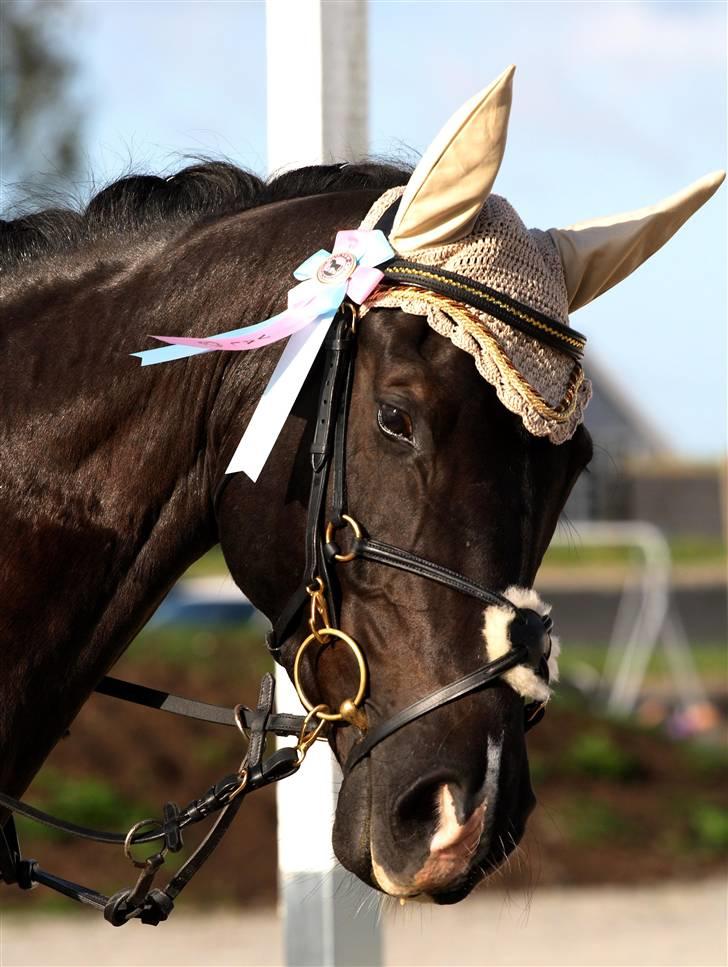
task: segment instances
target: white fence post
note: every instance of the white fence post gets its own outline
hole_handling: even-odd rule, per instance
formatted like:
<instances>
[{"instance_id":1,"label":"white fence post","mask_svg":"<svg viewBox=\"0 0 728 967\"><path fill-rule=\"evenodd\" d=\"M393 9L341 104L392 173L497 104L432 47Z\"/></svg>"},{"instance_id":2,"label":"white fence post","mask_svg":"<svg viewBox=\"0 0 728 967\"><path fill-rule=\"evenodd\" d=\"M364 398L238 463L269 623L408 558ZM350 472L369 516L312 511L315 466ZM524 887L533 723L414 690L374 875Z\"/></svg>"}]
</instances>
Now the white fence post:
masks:
<instances>
[{"instance_id":1,"label":"white fence post","mask_svg":"<svg viewBox=\"0 0 728 967\"><path fill-rule=\"evenodd\" d=\"M638 585L631 574L626 579L602 672L601 683L603 689L610 689L606 705L608 713L626 715L634 712L650 659L660 640L665 648L677 693L684 707L696 702L707 705L708 698L696 668L691 648L681 623L670 607L671 579L671 559L670 548L664 533L651 523L643 521L607 521L572 521L572 527L581 546L626 546L638 550L642 558ZM571 538L556 534L552 540L551 545L570 546Z\"/></svg>"},{"instance_id":2,"label":"white fence post","mask_svg":"<svg viewBox=\"0 0 728 967\"><path fill-rule=\"evenodd\" d=\"M367 153L367 55L366 0L325 3L321 0L266 0L268 172L302 165L359 159ZM334 860L330 837L341 774L325 742L313 745L300 772L277 786L279 879L279 891L287 965L316 965L320 967L375 966L382 962L377 895L347 873ZM295 711L301 706L285 672L277 670L277 708Z\"/></svg>"}]
</instances>

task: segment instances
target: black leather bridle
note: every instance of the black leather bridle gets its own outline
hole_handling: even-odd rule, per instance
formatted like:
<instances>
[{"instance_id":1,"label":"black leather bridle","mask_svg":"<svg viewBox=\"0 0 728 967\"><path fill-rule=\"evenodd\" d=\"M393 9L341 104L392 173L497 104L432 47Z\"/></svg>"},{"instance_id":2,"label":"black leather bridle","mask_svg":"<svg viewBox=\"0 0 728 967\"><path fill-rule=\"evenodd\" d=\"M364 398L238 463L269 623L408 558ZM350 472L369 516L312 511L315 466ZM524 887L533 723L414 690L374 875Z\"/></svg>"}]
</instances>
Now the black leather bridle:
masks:
<instances>
[{"instance_id":1,"label":"black leather bridle","mask_svg":"<svg viewBox=\"0 0 728 967\"><path fill-rule=\"evenodd\" d=\"M300 585L288 600L267 638L269 652L280 663L283 649L296 633L312 587L319 582L326 590L329 613L335 623L339 603L335 575L336 562L360 559L402 570L449 587L488 605L504 607L513 613L509 634L512 646L506 654L420 699L367 731L353 747L344 766L348 772L370 754L377 745L408 724L443 706L480 690L517 665L526 664L547 682L552 623L549 616L542 616L530 609L518 607L504 596L449 568L368 536L347 512L346 465L346 433L355 362L357 308L345 301L325 342L325 360L313 441L310 448L312 473L306 524L304 573ZM543 717L543 703L531 702L524 707L524 726L527 731ZM333 539L336 529L354 525L354 538L345 554ZM325 512L330 490L330 511Z\"/></svg>"},{"instance_id":2,"label":"black leather bridle","mask_svg":"<svg viewBox=\"0 0 728 967\"><path fill-rule=\"evenodd\" d=\"M0 825L0 881L26 890L40 883L78 902L100 909L111 924L119 926L134 919L153 926L167 919L177 898L220 843L247 794L294 774L322 727L314 724L316 706L305 716L273 713L274 681L268 673L263 678L256 710L239 705L233 710L189 700L110 677L104 677L95 690L112 697L198 719L239 728L249 736L248 751L238 770L215 783L204 795L181 808L174 803L164 804L162 819L139 822L126 834L105 832L68 823L0 791L0 806L10 814ZM516 607L509 599L448 568L367 536L346 512L346 429L354 373L356 306L345 301L326 338L324 368L311 451L312 476L305 532L305 562L302 583L289 599L266 639L270 653L280 663L283 648L296 637L312 587L320 587L327 597L326 612L334 625L339 606L335 570L336 563L357 558L403 570L469 595L484 604L505 607L514 614L508 631L512 647L506 654L422 698L370 729L362 728L343 768L349 772L389 736L430 712L484 688L516 665L527 664L548 682L551 620L529 609ZM13 812L80 838L122 846L141 871L135 886L110 896L45 871L35 860L22 858L13 818ZM152 887L165 853L182 849L182 830L217 814L216 820L204 840L162 889ZM268 734L299 736L296 747L284 747L264 759L265 740ZM134 861L129 852L133 845L158 843L161 851L146 861ZM333 538L338 527L355 524L352 546L345 554ZM534 701L524 707L524 727L527 731L543 717L543 705ZM225 486L231 478L226 476L214 499L216 513ZM323 646L327 643L326 629L320 629ZM330 512L325 513L330 490Z\"/></svg>"}]
</instances>

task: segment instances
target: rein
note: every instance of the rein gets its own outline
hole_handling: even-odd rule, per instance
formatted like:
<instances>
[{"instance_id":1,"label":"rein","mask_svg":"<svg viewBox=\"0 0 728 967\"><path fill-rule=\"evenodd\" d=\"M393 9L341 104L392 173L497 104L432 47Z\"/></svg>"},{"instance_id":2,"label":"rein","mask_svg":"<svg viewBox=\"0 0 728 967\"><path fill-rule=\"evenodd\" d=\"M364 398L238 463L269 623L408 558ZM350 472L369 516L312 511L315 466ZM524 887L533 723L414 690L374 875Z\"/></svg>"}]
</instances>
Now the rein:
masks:
<instances>
[{"instance_id":1,"label":"rein","mask_svg":"<svg viewBox=\"0 0 728 967\"><path fill-rule=\"evenodd\" d=\"M196 719L237 728L249 739L247 751L239 767L181 809L170 801L163 806L161 818L138 821L126 834L101 831L66 822L0 792L0 805L12 813L0 828L0 880L27 890L40 883L70 898L100 910L111 924L119 926L133 919L155 926L169 917L177 897L216 849L248 794L294 774L328 724L353 726L360 735L343 767L348 773L391 735L430 712L484 688L514 666L526 663L548 682L551 619L515 605L504 596L455 571L406 550L369 537L347 510L346 465L346 429L354 372L357 307L347 300L341 307L326 338L325 364L311 449L312 479L306 516L304 576L265 639L270 653L280 663L284 644L293 637L308 606L308 634L298 646L293 660L293 680L307 715L273 714L274 682L271 674L263 675L256 709L238 705L233 709L197 702L107 676L95 688L100 694ZM506 654L422 698L369 729L365 705L369 675L363 651L351 636L336 626L339 598L335 567L358 559L408 572L446 586L488 605L506 608L514 615L509 630L512 647ZM13 813L81 838L122 847L131 864L140 871L135 885L110 896L44 871L35 860L22 858ZM360 677L356 693L335 708L309 701L301 682L301 667L306 650L325 647L335 640L345 643L356 659ZM200 845L162 889L152 886L168 852L178 852L183 846L182 830L217 814L217 818ZM269 735L297 735L297 745L282 748L264 759L266 740ZM524 730L530 729L544 715L543 703L533 702L524 707ZM135 845L159 843L159 851L141 861L132 854ZM344 551L334 537L347 527L354 537ZM214 498L215 510L230 476L225 477ZM332 492L330 513L326 513L328 491Z\"/></svg>"},{"instance_id":2,"label":"rein","mask_svg":"<svg viewBox=\"0 0 728 967\"><path fill-rule=\"evenodd\" d=\"M311 716L272 713L275 683L272 674L266 673L262 679L257 707L253 710L240 705L232 709L196 702L153 689L108 677L103 678L95 691L126 701L213 723L237 727L248 740L247 751L237 770L218 781L201 796L180 809L173 801L163 805L163 819L145 819L138 822L125 834L100 831L61 820L12 797L0 793L0 806L32 820L76 837L121 847L133 866L141 871L133 888L120 891L111 897L43 870L34 859L23 859L12 814L0 829L0 880L26 890L41 884L72 899L100 910L112 925L120 926L132 919L155 926L169 917L177 897L216 849L248 794L295 773L305 758L306 752L321 730L319 725L311 727ZM182 830L215 814L220 813L205 838L163 889L153 889L154 880L168 852L178 852L183 846ZM281 748L264 760L263 755L268 734L299 736L296 746ZM159 851L144 860L136 859L132 851L134 846L159 842Z\"/></svg>"}]
</instances>

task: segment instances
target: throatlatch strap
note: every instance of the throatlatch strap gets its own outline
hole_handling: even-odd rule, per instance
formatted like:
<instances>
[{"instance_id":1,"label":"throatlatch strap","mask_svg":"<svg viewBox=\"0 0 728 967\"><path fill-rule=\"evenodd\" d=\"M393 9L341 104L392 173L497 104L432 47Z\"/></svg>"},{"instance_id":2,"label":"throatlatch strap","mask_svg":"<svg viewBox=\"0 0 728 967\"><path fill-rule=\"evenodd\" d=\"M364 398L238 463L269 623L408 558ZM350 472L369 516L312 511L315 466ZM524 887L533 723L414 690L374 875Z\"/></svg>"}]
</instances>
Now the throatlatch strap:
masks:
<instances>
[{"instance_id":1,"label":"throatlatch strap","mask_svg":"<svg viewBox=\"0 0 728 967\"><path fill-rule=\"evenodd\" d=\"M355 339L349 334L350 346L344 374L335 426L334 439L334 449L332 467L332 509L331 518L336 525L342 524L341 516L347 505L346 478L346 439L348 423L348 414L353 384L354 370L354 355L356 351Z\"/></svg>"},{"instance_id":2,"label":"throatlatch strap","mask_svg":"<svg viewBox=\"0 0 728 967\"><path fill-rule=\"evenodd\" d=\"M350 378L353 343L352 324L352 305L344 302L325 341L324 381L321 388L311 449L312 479L306 519L304 579L285 605L267 639L268 648L275 659L280 661L280 645L293 633L302 608L309 598L306 589L319 574L324 581L331 615L336 615L336 601L334 597L336 585L335 575L321 549L321 533L335 433L338 437L341 418L341 400Z\"/></svg>"}]
</instances>

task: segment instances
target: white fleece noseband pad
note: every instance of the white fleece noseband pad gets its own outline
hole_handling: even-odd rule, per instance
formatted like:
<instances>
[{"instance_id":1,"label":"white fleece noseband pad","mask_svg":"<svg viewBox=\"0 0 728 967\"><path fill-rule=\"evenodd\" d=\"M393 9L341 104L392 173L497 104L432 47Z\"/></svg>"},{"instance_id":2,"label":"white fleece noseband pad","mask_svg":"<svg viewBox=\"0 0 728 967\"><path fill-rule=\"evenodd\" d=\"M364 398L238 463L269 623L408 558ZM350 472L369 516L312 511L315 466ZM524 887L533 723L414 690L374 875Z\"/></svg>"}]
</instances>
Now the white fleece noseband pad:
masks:
<instances>
[{"instance_id":1,"label":"white fleece noseband pad","mask_svg":"<svg viewBox=\"0 0 728 967\"><path fill-rule=\"evenodd\" d=\"M512 610L502 605L492 605L485 608L483 632L487 662L501 657L511 650L510 627L515 616ZM526 699L532 701L547 702L551 695L551 690L546 682L529 666L521 664L503 673L502 677L511 688ZM504 596L516 606L530 609L543 617L551 612L551 605L544 603L535 590L512 586L503 592ZM551 651L548 661L550 681L558 681L558 657L560 653L560 645L557 637L551 636Z\"/></svg>"}]
</instances>

